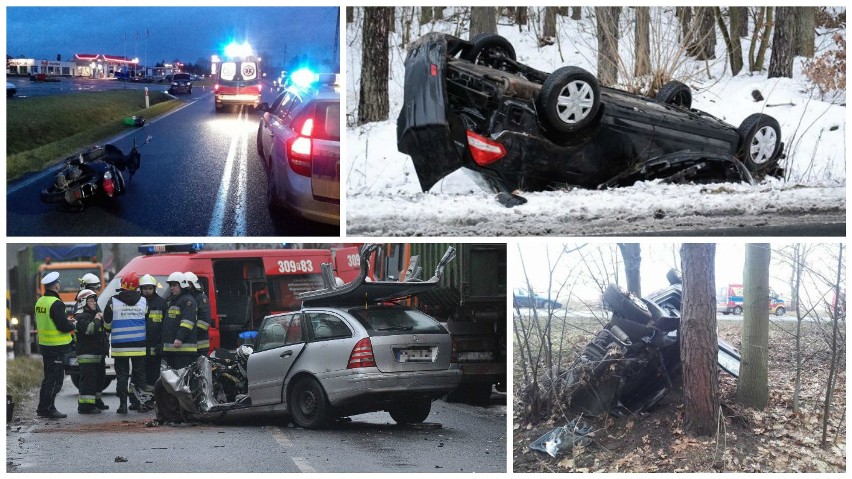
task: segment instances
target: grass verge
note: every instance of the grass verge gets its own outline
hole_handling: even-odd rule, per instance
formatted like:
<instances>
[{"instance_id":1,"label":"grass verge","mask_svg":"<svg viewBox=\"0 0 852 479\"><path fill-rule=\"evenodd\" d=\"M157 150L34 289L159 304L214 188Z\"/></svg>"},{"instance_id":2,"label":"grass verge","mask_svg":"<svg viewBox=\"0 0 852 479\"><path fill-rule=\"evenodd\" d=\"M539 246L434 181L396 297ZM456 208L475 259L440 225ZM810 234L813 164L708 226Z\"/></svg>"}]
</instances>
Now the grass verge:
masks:
<instances>
[{"instance_id":1,"label":"grass verge","mask_svg":"<svg viewBox=\"0 0 852 479\"><path fill-rule=\"evenodd\" d=\"M142 115L148 120L177 108L181 103L160 92L150 92L152 106L145 110L143 93L138 90L117 90L113 91L84 93L27 98L7 103L7 182L15 179L26 173L41 170L50 164L66 157L77 151L130 128L123 124L123 118L134 115Z\"/></svg>"},{"instance_id":2,"label":"grass verge","mask_svg":"<svg viewBox=\"0 0 852 479\"><path fill-rule=\"evenodd\" d=\"M43 377L43 364L41 358L27 357L17 357L12 360L7 360L6 367L6 376L7 394L11 395L16 404L20 405L27 396L31 390L39 386Z\"/></svg>"}]
</instances>

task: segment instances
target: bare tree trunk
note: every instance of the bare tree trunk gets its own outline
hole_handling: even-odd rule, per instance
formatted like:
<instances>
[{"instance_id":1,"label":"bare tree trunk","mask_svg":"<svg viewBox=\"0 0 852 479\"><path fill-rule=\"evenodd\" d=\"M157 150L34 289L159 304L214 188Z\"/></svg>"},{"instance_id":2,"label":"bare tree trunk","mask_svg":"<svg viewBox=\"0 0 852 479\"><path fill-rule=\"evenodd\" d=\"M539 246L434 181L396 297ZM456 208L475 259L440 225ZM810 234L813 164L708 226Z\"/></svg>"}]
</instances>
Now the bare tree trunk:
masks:
<instances>
[{"instance_id":1,"label":"bare tree trunk","mask_svg":"<svg viewBox=\"0 0 852 479\"><path fill-rule=\"evenodd\" d=\"M411 37L411 25L413 21L414 13L414 7L401 7L400 19L402 23L403 29L403 33L401 41L401 46L404 50L409 45Z\"/></svg>"},{"instance_id":2,"label":"bare tree trunk","mask_svg":"<svg viewBox=\"0 0 852 479\"><path fill-rule=\"evenodd\" d=\"M619 62L618 43L619 39L618 20L620 15L621 7L595 7L595 11L597 22L598 60L598 78L601 84L605 86L611 86L618 82L618 66Z\"/></svg>"},{"instance_id":3,"label":"bare tree trunk","mask_svg":"<svg viewBox=\"0 0 852 479\"><path fill-rule=\"evenodd\" d=\"M795 55L813 58L815 53L815 35L814 31L816 22L815 19L816 11L816 7L795 7L796 29Z\"/></svg>"},{"instance_id":4,"label":"bare tree trunk","mask_svg":"<svg viewBox=\"0 0 852 479\"><path fill-rule=\"evenodd\" d=\"M358 118L359 124L387 120L389 112L388 85L389 75L389 62L388 29L393 17L393 7L368 7L364 9L362 58Z\"/></svg>"},{"instance_id":5,"label":"bare tree trunk","mask_svg":"<svg viewBox=\"0 0 852 479\"><path fill-rule=\"evenodd\" d=\"M433 7L433 18L436 20L440 20L444 19L444 8L446 7L440 6L436 7Z\"/></svg>"},{"instance_id":6,"label":"bare tree trunk","mask_svg":"<svg viewBox=\"0 0 852 479\"><path fill-rule=\"evenodd\" d=\"M433 7L420 7L420 25L426 24L432 21L434 16Z\"/></svg>"},{"instance_id":7,"label":"bare tree trunk","mask_svg":"<svg viewBox=\"0 0 852 479\"><path fill-rule=\"evenodd\" d=\"M770 34L774 23L773 18L774 7L765 7L764 12L764 17L762 23L763 32L759 39L759 45L757 54L754 60L754 68L750 71L759 72L763 70L766 49L767 49ZM758 30L756 27L755 31L755 35L757 35Z\"/></svg>"},{"instance_id":8,"label":"bare tree trunk","mask_svg":"<svg viewBox=\"0 0 852 479\"><path fill-rule=\"evenodd\" d=\"M395 10L395 8L391 7L386 7L384 8L389 8L390 12L388 19L388 24L389 32L396 32Z\"/></svg>"},{"instance_id":9,"label":"bare tree trunk","mask_svg":"<svg viewBox=\"0 0 852 479\"><path fill-rule=\"evenodd\" d=\"M346 24L350 24L354 22L354 7L346 7Z\"/></svg>"},{"instance_id":10,"label":"bare tree trunk","mask_svg":"<svg viewBox=\"0 0 852 479\"><path fill-rule=\"evenodd\" d=\"M801 282L804 265L804 260L805 250L803 244L798 243L793 246L794 250L794 259L793 266L795 305L797 325L796 326L796 338L795 355L796 367L793 398L792 401L793 411L799 413L799 403L801 387L801 364L802 360L801 349L801 328L803 318L799 299L800 295Z\"/></svg>"},{"instance_id":11,"label":"bare tree trunk","mask_svg":"<svg viewBox=\"0 0 852 479\"><path fill-rule=\"evenodd\" d=\"M768 244L756 244L750 243L745 245L745 257L743 291L743 325L740 374L737 386L737 401L746 406L762 410L768 402L768 343L769 315L768 311L769 299L769 269L772 247Z\"/></svg>"},{"instance_id":12,"label":"bare tree trunk","mask_svg":"<svg viewBox=\"0 0 852 479\"><path fill-rule=\"evenodd\" d=\"M740 38L748 37L748 28L749 24L748 17L748 7L729 7L732 25L731 31L736 33ZM736 30L733 25L733 24L735 16L738 20Z\"/></svg>"},{"instance_id":13,"label":"bare tree trunk","mask_svg":"<svg viewBox=\"0 0 852 479\"><path fill-rule=\"evenodd\" d=\"M684 47L688 47L692 42L693 37L692 22L693 14L691 7L676 7L676 15L680 22L680 28L681 26L680 35L681 43Z\"/></svg>"},{"instance_id":14,"label":"bare tree trunk","mask_svg":"<svg viewBox=\"0 0 852 479\"><path fill-rule=\"evenodd\" d=\"M542 32L542 37L545 38L549 37L552 38L556 38L556 17L557 7L544 7L544 14Z\"/></svg>"},{"instance_id":15,"label":"bare tree trunk","mask_svg":"<svg viewBox=\"0 0 852 479\"><path fill-rule=\"evenodd\" d=\"M794 15L795 7L778 7L775 17L775 31L773 37L772 49L768 73L768 78L779 77L785 77L792 78L792 74L795 44L795 28L796 24Z\"/></svg>"},{"instance_id":16,"label":"bare tree trunk","mask_svg":"<svg viewBox=\"0 0 852 479\"><path fill-rule=\"evenodd\" d=\"M497 24L496 7L471 7L469 39L473 39L478 33L497 33Z\"/></svg>"},{"instance_id":17,"label":"bare tree trunk","mask_svg":"<svg viewBox=\"0 0 852 479\"><path fill-rule=\"evenodd\" d=\"M736 33L737 27L734 23L734 16L731 17L730 35L724 21L720 7L714 7L716 18L721 32L725 41L733 76L736 76L742 70L743 64L741 43Z\"/></svg>"},{"instance_id":18,"label":"bare tree trunk","mask_svg":"<svg viewBox=\"0 0 852 479\"><path fill-rule=\"evenodd\" d=\"M697 60L707 60L715 58L715 49L716 43L715 24L716 24L712 7L697 7L693 24L693 28L697 33L694 42L692 46L694 54Z\"/></svg>"},{"instance_id":19,"label":"bare tree trunk","mask_svg":"<svg viewBox=\"0 0 852 479\"><path fill-rule=\"evenodd\" d=\"M574 20L580 20L582 17L582 7L571 7L571 19Z\"/></svg>"},{"instance_id":20,"label":"bare tree trunk","mask_svg":"<svg viewBox=\"0 0 852 479\"><path fill-rule=\"evenodd\" d=\"M523 26L528 24L528 7L515 7L515 21L519 26Z\"/></svg>"},{"instance_id":21,"label":"bare tree trunk","mask_svg":"<svg viewBox=\"0 0 852 479\"><path fill-rule=\"evenodd\" d=\"M833 389L837 366L838 354L838 344L837 346L839 324L842 314L845 319L845 308L842 309L838 308L838 303L841 293L841 288L843 261L843 254L844 246L841 242L839 249L837 268L837 275L834 287L834 297L831 316L833 320L831 352L831 357L827 382L826 394L823 408L822 429L822 437L821 444L824 449L827 445L827 432L831 409Z\"/></svg>"},{"instance_id":22,"label":"bare tree trunk","mask_svg":"<svg viewBox=\"0 0 852 479\"><path fill-rule=\"evenodd\" d=\"M636 59L634 65L634 76L640 76L648 75L651 73L650 58L650 7L635 7L636 13L635 42Z\"/></svg>"},{"instance_id":23,"label":"bare tree trunk","mask_svg":"<svg viewBox=\"0 0 852 479\"><path fill-rule=\"evenodd\" d=\"M682 245L681 251L683 278L683 300L680 336L680 349L683 366L684 416L684 429L698 435L713 435L717 431L720 406L718 387L716 304L715 297L715 244L687 244Z\"/></svg>"},{"instance_id":24,"label":"bare tree trunk","mask_svg":"<svg viewBox=\"0 0 852 479\"><path fill-rule=\"evenodd\" d=\"M641 298L641 248L639 243L618 243L624 262L628 291Z\"/></svg>"}]
</instances>

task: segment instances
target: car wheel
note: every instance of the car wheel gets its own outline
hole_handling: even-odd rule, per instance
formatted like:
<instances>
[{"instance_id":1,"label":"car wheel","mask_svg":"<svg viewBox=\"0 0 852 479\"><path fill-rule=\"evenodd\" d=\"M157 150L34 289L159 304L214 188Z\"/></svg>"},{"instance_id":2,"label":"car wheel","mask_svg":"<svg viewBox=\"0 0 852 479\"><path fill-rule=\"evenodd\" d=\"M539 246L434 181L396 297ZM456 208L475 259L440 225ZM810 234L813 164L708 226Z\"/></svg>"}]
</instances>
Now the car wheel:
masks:
<instances>
[{"instance_id":1,"label":"car wheel","mask_svg":"<svg viewBox=\"0 0 852 479\"><path fill-rule=\"evenodd\" d=\"M781 146L781 135L780 126L776 119L768 115L757 113L749 116L743 121L738 129L740 140L740 147L738 155L748 169L752 172L760 172L768 169L773 165Z\"/></svg>"},{"instance_id":2,"label":"car wheel","mask_svg":"<svg viewBox=\"0 0 852 479\"><path fill-rule=\"evenodd\" d=\"M267 197L266 195L267 204L271 212L277 211L279 207L277 184L275 181L275 172L272 163L276 160L270 158L268 162L267 175Z\"/></svg>"},{"instance_id":3,"label":"car wheel","mask_svg":"<svg viewBox=\"0 0 852 479\"><path fill-rule=\"evenodd\" d=\"M678 106L687 109L691 108L692 97L690 88L682 82L672 80L663 85L657 93L654 100L658 103Z\"/></svg>"},{"instance_id":4,"label":"car wheel","mask_svg":"<svg viewBox=\"0 0 852 479\"><path fill-rule=\"evenodd\" d=\"M496 68L500 66L501 58L506 58L513 61L516 60L516 53L511 43L505 38L499 35L492 33L479 33L471 40L472 46L462 53L460 57L464 60L474 63Z\"/></svg>"},{"instance_id":5,"label":"car wheel","mask_svg":"<svg viewBox=\"0 0 852 479\"><path fill-rule=\"evenodd\" d=\"M216 113L220 113L222 110L223 106L219 104L215 104L215 111Z\"/></svg>"},{"instance_id":6,"label":"car wheel","mask_svg":"<svg viewBox=\"0 0 852 479\"><path fill-rule=\"evenodd\" d=\"M560 68L550 74L544 82L537 98L539 113L546 125L559 132L566 133L573 133L590 126L595 120L600 104L599 85L597 79L590 73L582 68L570 66Z\"/></svg>"},{"instance_id":7,"label":"car wheel","mask_svg":"<svg viewBox=\"0 0 852 479\"><path fill-rule=\"evenodd\" d=\"M642 324L646 324L652 319L652 315L647 306L641 299L634 295L623 291L618 286L610 284L604 292L603 299L613 313L623 318Z\"/></svg>"},{"instance_id":8,"label":"car wheel","mask_svg":"<svg viewBox=\"0 0 852 479\"><path fill-rule=\"evenodd\" d=\"M781 307L778 307L775 312L775 315L778 316L782 316L784 315L786 311L785 308Z\"/></svg>"},{"instance_id":9,"label":"car wheel","mask_svg":"<svg viewBox=\"0 0 852 479\"><path fill-rule=\"evenodd\" d=\"M304 377L296 382L291 391L289 405L290 412L293 420L298 426L306 428L319 428L328 424L330 416L329 413L329 406L326 395L322 387L315 379L308 377Z\"/></svg>"},{"instance_id":10,"label":"car wheel","mask_svg":"<svg viewBox=\"0 0 852 479\"><path fill-rule=\"evenodd\" d=\"M388 411L394 421L399 424L421 423L425 421L431 410L431 400L427 398L419 398L412 400L406 401L393 408Z\"/></svg>"},{"instance_id":11,"label":"car wheel","mask_svg":"<svg viewBox=\"0 0 852 479\"><path fill-rule=\"evenodd\" d=\"M666 277L670 284L670 285L681 284L682 282L682 278L679 272L675 269L671 269L667 272Z\"/></svg>"},{"instance_id":12,"label":"car wheel","mask_svg":"<svg viewBox=\"0 0 852 479\"><path fill-rule=\"evenodd\" d=\"M192 92L191 88L187 90L187 94L191 94Z\"/></svg>"},{"instance_id":13,"label":"car wheel","mask_svg":"<svg viewBox=\"0 0 852 479\"><path fill-rule=\"evenodd\" d=\"M162 383L162 379L158 379L154 387L154 397L155 403L154 407L157 419L169 422L184 422L184 417L178 399L168 393Z\"/></svg>"},{"instance_id":14,"label":"car wheel","mask_svg":"<svg viewBox=\"0 0 852 479\"><path fill-rule=\"evenodd\" d=\"M739 306L735 306L732 310L732 314L737 315L741 315L743 312L743 308Z\"/></svg>"}]
</instances>

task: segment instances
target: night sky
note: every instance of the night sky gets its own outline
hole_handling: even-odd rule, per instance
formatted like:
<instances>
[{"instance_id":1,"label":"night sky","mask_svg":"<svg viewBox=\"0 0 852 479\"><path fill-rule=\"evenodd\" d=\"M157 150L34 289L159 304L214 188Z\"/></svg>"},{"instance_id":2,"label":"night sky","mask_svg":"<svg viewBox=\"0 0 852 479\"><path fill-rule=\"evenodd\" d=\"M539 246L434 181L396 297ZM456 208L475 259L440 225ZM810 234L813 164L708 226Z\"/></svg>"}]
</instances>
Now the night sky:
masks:
<instances>
[{"instance_id":1,"label":"night sky","mask_svg":"<svg viewBox=\"0 0 852 479\"><path fill-rule=\"evenodd\" d=\"M224 46L232 40L249 42L255 50L265 55L264 61L270 66L280 65L296 56L306 55L316 62L328 63L332 59L338 12L336 7L312 8L286 7L6 7L7 54L16 57L55 60L57 53L70 62L76 53L104 54L139 58L141 63L146 63L146 30L149 35L147 41L147 64L152 65L160 61L194 63L200 58L209 59L213 53L221 54Z\"/></svg>"}]
</instances>

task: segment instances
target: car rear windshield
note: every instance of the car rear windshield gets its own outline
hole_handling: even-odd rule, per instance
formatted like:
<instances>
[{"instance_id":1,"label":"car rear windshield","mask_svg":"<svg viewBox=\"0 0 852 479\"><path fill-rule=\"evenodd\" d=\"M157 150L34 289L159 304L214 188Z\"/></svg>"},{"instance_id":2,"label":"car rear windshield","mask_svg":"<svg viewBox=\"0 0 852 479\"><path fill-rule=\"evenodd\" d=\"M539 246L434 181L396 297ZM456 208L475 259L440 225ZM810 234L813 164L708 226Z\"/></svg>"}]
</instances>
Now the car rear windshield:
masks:
<instances>
[{"instance_id":1,"label":"car rear windshield","mask_svg":"<svg viewBox=\"0 0 852 479\"><path fill-rule=\"evenodd\" d=\"M259 80L256 62L223 62L220 67L220 83L227 85L250 85L257 84Z\"/></svg>"},{"instance_id":2,"label":"car rear windshield","mask_svg":"<svg viewBox=\"0 0 852 479\"><path fill-rule=\"evenodd\" d=\"M377 306L378 307L357 308L348 311L358 320L371 336L395 335L400 334L443 334L447 333L446 329L433 318L417 310L401 307L392 308Z\"/></svg>"},{"instance_id":3,"label":"car rear windshield","mask_svg":"<svg viewBox=\"0 0 852 479\"><path fill-rule=\"evenodd\" d=\"M174 81L186 81L190 80L190 75L188 74L177 74L173 76Z\"/></svg>"},{"instance_id":4,"label":"car rear windshield","mask_svg":"<svg viewBox=\"0 0 852 479\"><path fill-rule=\"evenodd\" d=\"M306 106L297 116L292 125L297 128L305 122L308 118L313 118L314 122L311 137L316 139L334 141L340 141L340 106L339 102L325 101L320 100ZM294 96L294 102L297 97Z\"/></svg>"}]
</instances>

